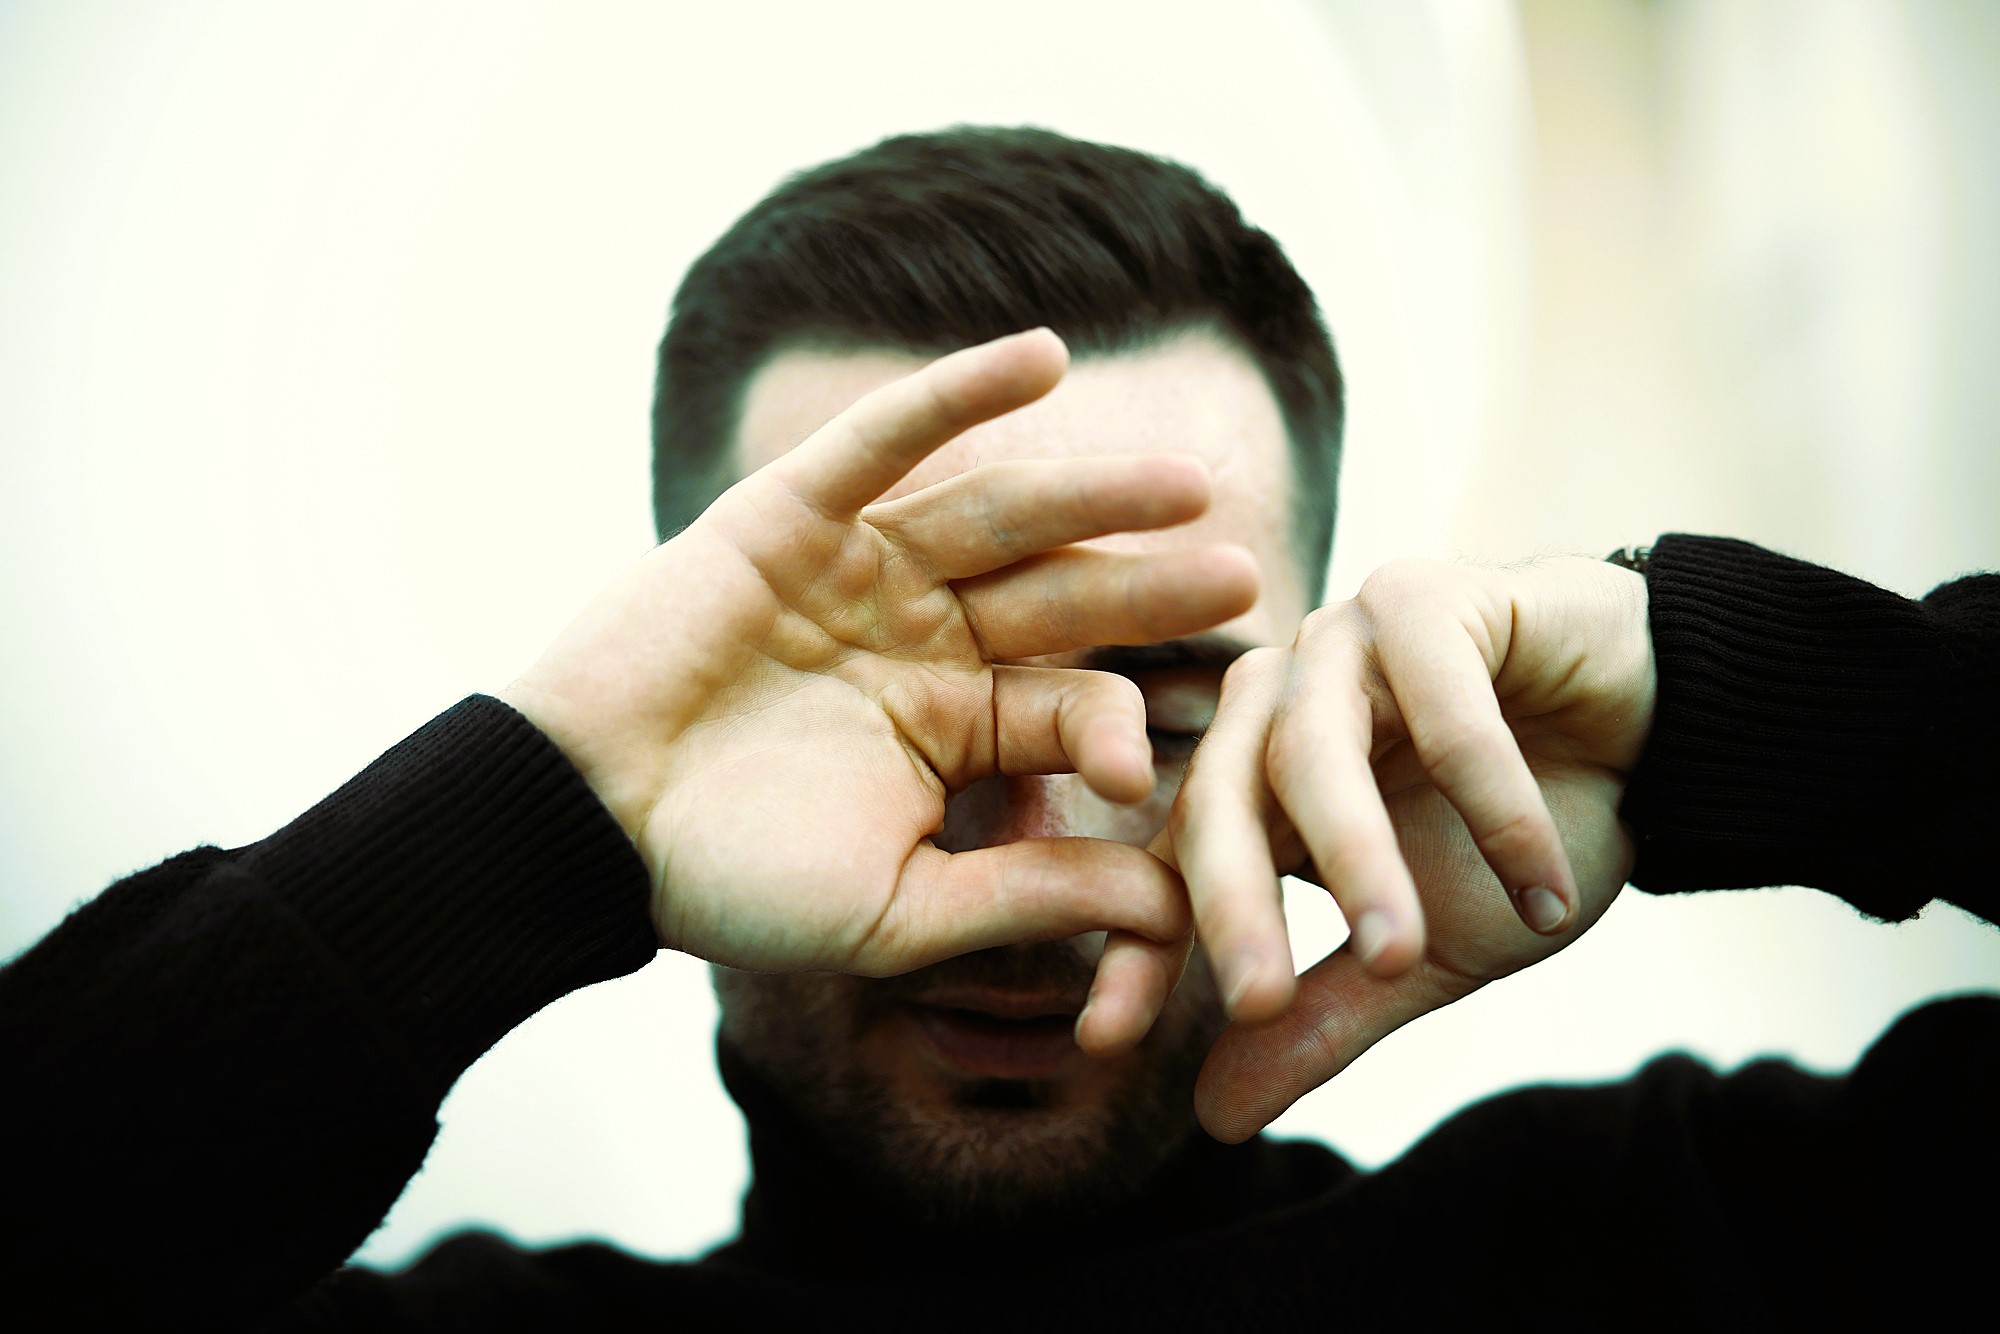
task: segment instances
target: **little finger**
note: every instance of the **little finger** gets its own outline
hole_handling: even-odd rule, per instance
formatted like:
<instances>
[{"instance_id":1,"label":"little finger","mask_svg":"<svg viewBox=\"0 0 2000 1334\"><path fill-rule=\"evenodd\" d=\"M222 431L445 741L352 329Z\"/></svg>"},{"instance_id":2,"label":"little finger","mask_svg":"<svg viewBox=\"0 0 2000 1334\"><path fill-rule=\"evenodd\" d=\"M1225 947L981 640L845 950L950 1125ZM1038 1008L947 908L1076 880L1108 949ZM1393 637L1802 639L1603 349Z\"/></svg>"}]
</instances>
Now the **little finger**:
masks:
<instances>
[{"instance_id":1,"label":"little finger","mask_svg":"<svg viewBox=\"0 0 2000 1334\"><path fill-rule=\"evenodd\" d=\"M1558 934L1575 921L1578 896L1573 870L1539 786L1503 716L1486 659L1455 617L1418 615L1386 621L1377 631L1377 651L1383 675L1409 733L1411 745L1431 782L1451 802L1524 923L1542 935Z\"/></svg>"}]
</instances>

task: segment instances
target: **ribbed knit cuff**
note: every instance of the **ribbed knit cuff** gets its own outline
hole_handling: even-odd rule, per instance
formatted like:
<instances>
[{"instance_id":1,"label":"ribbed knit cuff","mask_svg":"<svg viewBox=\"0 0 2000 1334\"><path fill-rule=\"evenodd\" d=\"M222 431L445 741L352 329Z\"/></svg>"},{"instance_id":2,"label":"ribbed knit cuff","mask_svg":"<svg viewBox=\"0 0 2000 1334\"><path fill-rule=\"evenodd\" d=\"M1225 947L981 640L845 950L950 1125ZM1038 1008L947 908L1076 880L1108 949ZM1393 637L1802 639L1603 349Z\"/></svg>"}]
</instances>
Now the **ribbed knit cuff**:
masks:
<instances>
[{"instance_id":1,"label":"ribbed knit cuff","mask_svg":"<svg viewBox=\"0 0 2000 1334\"><path fill-rule=\"evenodd\" d=\"M472 696L432 720L322 802L270 837L241 851L243 862L309 921L406 1038L419 1067L443 1088L504 1033L570 990L637 970L656 953L646 868L614 819L554 743L517 712L491 697Z\"/></svg>"},{"instance_id":2,"label":"ribbed knit cuff","mask_svg":"<svg viewBox=\"0 0 2000 1334\"><path fill-rule=\"evenodd\" d=\"M1654 545L1646 578L1660 689L1653 729L1620 811L1639 841L1633 884L1652 892L1797 884L1833 891L1867 913L1891 920L1911 916L1944 887L1951 868L1933 855L1935 756L1953 714L1938 697L1954 679L1944 646L1924 607L1857 579L1732 540L1672 535Z\"/></svg>"}]
</instances>

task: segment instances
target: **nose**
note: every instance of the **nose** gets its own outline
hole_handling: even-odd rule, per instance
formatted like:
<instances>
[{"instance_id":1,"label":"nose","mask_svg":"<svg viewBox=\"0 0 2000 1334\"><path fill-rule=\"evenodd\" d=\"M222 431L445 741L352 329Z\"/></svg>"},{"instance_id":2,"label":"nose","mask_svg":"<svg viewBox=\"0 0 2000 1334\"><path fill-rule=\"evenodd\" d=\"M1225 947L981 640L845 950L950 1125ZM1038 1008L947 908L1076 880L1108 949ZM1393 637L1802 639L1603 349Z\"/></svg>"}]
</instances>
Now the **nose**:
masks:
<instances>
[{"instance_id":1,"label":"nose","mask_svg":"<svg viewBox=\"0 0 2000 1334\"><path fill-rule=\"evenodd\" d=\"M1073 775L1016 777L994 776L976 782L948 800L942 829L934 843L947 852L961 852L1032 838L1060 837L1078 833L1076 804L1080 780Z\"/></svg>"}]
</instances>

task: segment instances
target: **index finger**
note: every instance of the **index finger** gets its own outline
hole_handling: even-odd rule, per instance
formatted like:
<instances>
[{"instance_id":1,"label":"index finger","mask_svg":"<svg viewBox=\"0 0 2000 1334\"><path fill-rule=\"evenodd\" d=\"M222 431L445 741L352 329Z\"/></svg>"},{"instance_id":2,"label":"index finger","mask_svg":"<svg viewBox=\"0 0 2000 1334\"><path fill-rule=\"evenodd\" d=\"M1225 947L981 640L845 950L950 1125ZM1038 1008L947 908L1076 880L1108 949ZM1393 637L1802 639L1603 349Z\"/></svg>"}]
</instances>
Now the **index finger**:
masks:
<instances>
[{"instance_id":1,"label":"index finger","mask_svg":"<svg viewBox=\"0 0 2000 1334\"><path fill-rule=\"evenodd\" d=\"M769 475L822 515L845 519L876 500L928 455L968 428L1027 404L1049 392L1062 378L1069 356L1060 338L1044 327L950 354L861 398L768 468Z\"/></svg>"}]
</instances>

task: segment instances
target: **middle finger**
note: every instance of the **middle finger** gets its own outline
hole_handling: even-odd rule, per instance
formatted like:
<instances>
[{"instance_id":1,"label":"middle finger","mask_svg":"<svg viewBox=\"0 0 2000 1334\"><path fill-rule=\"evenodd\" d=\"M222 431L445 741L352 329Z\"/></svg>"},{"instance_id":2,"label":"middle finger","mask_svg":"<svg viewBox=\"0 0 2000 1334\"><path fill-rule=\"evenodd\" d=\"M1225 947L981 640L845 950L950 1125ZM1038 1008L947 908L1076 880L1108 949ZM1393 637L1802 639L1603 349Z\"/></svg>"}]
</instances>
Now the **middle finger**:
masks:
<instances>
[{"instance_id":1,"label":"middle finger","mask_svg":"<svg viewBox=\"0 0 2000 1334\"><path fill-rule=\"evenodd\" d=\"M1259 584L1254 558L1240 546L1219 544L1161 552L1129 553L1074 546L1034 556L1003 569L952 585L987 661L1030 658L1097 646L1146 644L1203 631L1246 611L1255 603Z\"/></svg>"}]
</instances>

